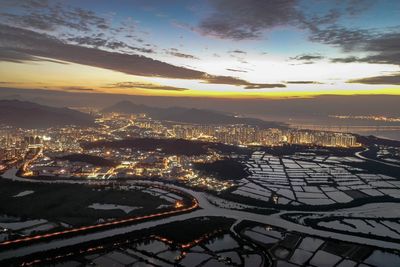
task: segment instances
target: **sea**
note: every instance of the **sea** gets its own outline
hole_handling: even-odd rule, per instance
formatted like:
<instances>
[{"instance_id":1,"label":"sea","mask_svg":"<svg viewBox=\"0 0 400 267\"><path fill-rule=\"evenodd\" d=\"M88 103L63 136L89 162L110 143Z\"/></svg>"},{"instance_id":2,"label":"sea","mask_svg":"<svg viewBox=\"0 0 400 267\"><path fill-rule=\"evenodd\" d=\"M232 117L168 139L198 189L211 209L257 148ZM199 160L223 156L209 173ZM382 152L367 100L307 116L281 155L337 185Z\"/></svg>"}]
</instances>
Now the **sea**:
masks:
<instances>
[{"instance_id":1,"label":"sea","mask_svg":"<svg viewBox=\"0 0 400 267\"><path fill-rule=\"evenodd\" d=\"M365 136L369 136L372 135L381 138L400 141L400 123L391 123L362 120L345 120L329 118L312 117L308 118L284 117L255 116L255 117L269 121L278 121L284 123L293 128L325 131L344 132L357 134Z\"/></svg>"}]
</instances>

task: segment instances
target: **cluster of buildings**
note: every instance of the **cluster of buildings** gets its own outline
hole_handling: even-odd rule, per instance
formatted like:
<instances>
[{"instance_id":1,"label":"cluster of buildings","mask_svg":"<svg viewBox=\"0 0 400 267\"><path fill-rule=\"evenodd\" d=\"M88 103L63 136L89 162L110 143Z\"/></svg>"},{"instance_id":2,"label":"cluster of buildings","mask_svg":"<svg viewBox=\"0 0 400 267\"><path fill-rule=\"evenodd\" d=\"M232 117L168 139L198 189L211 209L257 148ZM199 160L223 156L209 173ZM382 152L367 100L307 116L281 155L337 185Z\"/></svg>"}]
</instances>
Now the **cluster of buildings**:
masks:
<instances>
[{"instance_id":1,"label":"cluster of buildings","mask_svg":"<svg viewBox=\"0 0 400 267\"><path fill-rule=\"evenodd\" d=\"M11 160L22 159L25 155L27 151L31 149L35 149L43 147L43 139L38 135L32 131L25 132L20 130L16 130L10 129L7 131L3 130L0 130L0 159L5 160Z\"/></svg>"},{"instance_id":2,"label":"cluster of buildings","mask_svg":"<svg viewBox=\"0 0 400 267\"><path fill-rule=\"evenodd\" d=\"M343 133L330 132L310 131L299 131L289 131L286 133L287 143L292 144L306 144L322 146L333 147L356 147L361 145L357 141L355 136L351 134Z\"/></svg>"},{"instance_id":3,"label":"cluster of buildings","mask_svg":"<svg viewBox=\"0 0 400 267\"><path fill-rule=\"evenodd\" d=\"M128 138L141 138L145 137L158 138L171 138L217 142L241 146L263 145L272 146L278 146L284 144L301 144L340 147L351 147L358 146L355 135L340 133L270 128L266 129L248 125L204 125L163 122L151 119L145 115L99 114L96 120L97 127L60 127L38 130L16 129L8 127L0 127L0 169L6 168L7 162L22 162L30 153L35 160L28 165L26 170L30 175L82 177L97 179L122 178L135 176L142 177L162 177L166 179L174 179L188 182L193 186L200 186L222 191L230 186L229 182L223 182L208 176L204 176L193 168L192 164L199 162L203 163L218 160L222 156L215 152L211 152L201 156L166 155L155 149L151 151L139 151L130 148L112 149L100 148L84 150L80 144L86 142L122 140ZM98 156L116 162L118 166L106 166L85 162L63 160L58 156L66 154L87 154L93 156ZM36 157L39 151L44 156Z\"/></svg>"},{"instance_id":4,"label":"cluster of buildings","mask_svg":"<svg viewBox=\"0 0 400 267\"><path fill-rule=\"evenodd\" d=\"M68 153L58 152L46 153L46 155L35 160L28 168L24 175L55 177L62 177L81 178L98 180L109 179L119 179L136 177L139 178L160 178L172 181L177 181L185 183L192 187L199 187L217 191L221 191L233 186L233 183L228 181L221 181L207 175L203 175L198 171L193 168L193 164L200 163L212 162L220 158L218 154L211 154L196 156L167 155L154 151L135 151L131 149L116 149L110 150L94 149L86 151L84 155L98 156L103 158L112 160L116 162L115 166L105 166L105 165L86 162L83 156L81 161L73 161L65 159L63 156L68 155Z\"/></svg>"},{"instance_id":5,"label":"cluster of buildings","mask_svg":"<svg viewBox=\"0 0 400 267\"><path fill-rule=\"evenodd\" d=\"M150 118L143 114L131 115L125 115L113 113L101 116L103 117L97 121L110 128L114 128L120 131L120 135L126 138L135 137L178 138L176 139L198 140L214 142L219 142L227 144L248 146L255 145L277 146L285 144L312 145L332 147L356 147L361 145L357 143L356 136L346 133L323 131L302 130L292 129L262 128L255 126L239 124L229 125L219 125L211 124L207 125L183 123L165 123ZM126 133L125 137L122 132Z\"/></svg>"},{"instance_id":6,"label":"cluster of buildings","mask_svg":"<svg viewBox=\"0 0 400 267\"><path fill-rule=\"evenodd\" d=\"M173 125L172 132L175 138L190 139L199 139L237 145L262 145L275 146L285 144L314 145L332 147L354 147L359 146L355 136L351 134L343 133L297 130L289 129L290 130L285 130L274 128L262 129L255 126L241 125L213 126L193 125L189 125Z\"/></svg>"},{"instance_id":7,"label":"cluster of buildings","mask_svg":"<svg viewBox=\"0 0 400 267\"><path fill-rule=\"evenodd\" d=\"M353 120L351 119L358 120L370 120L375 121L394 122L400 122L400 118L398 117L392 117L373 115L365 116L361 116L343 115L331 115L328 117L335 118L345 120Z\"/></svg>"},{"instance_id":8,"label":"cluster of buildings","mask_svg":"<svg viewBox=\"0 0 400 267\"><path fill-rule=\"evenodd\" d=\"M78 153L82 153L81 143L86 142L91 142L99 140L103 140L111 137L109 130L104 129L100 129L96 127L86 127L88 128L70 126L68 127L56 127L45 129L26 129L6 127L0 126L0 159L6 160L10 160L23 157L27 151L42 148L47 151Z\"/></svg>"}]
</instances>

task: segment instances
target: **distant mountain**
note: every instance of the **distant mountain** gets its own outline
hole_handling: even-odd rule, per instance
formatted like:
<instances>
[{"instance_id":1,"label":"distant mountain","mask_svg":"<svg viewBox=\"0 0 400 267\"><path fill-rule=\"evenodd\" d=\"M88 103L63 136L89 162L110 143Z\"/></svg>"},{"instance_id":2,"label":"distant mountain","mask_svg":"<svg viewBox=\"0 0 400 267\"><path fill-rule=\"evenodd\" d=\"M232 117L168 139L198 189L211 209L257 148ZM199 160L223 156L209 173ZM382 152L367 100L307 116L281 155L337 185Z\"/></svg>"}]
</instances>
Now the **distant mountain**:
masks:
<instances>
[{"instance_id":1,"label":"distant mountain","mask_svg":"<svg viewBox=\"0 0 400 267\"><path fill-rule=\"evenodd\" d=\"M185 123L208 124L244 124L260 126L264 128L275 127L281 128L286 126L282 123L265 121L258 119L237 117L233 115L216 111L199 109L178 107L162 108L153 107L135 104L129 101L122 101L102 110L104 112L115 112L128 114L137 113L144 113L153 118L158 120L180 122Z\"/></svg>"},{"instance_id":2,"label":"distant mountain","mask_svg":"<svg viewBox=\"0 0 400 267\"><path fill-rule=\"evenodd\" d=\"M81 112L66 108L57 108L41 105L35 103L16 100L0 100L0 124L4 124L24 128L46 128L56 126L74 125L81 126L87 126L94 125L94 120L92 116Z\"/></svg>"}]
</instances>

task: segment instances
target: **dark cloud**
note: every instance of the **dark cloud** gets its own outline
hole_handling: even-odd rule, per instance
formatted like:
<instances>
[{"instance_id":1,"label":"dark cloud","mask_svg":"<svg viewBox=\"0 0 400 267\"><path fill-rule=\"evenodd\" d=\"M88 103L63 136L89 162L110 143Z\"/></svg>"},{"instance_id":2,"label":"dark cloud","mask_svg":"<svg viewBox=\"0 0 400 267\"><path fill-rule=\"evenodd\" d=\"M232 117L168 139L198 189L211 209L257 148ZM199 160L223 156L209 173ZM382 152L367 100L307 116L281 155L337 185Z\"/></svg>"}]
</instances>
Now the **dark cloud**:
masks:
<instances>
[{"instance_id":1,"label":"dark cloud","mask_svg":"<svg viewBox=\"0 0 400 267\"><path fill-rule=\"evenodd\" d=\"M291 60L299 61L303 64L313 64L317 61L324 59L324 56L323 56L319 54L303 54L293 57L288 58Z\"/></svg>"},{"instance_id":2,"label":"dark cloud","mask_svg":"<svg viewBox=\"0 0 400 267\"><path fill-rule=\"evenodd\" d=\"M336 26L332 26L324 29L314 31L310 37L310 40L313 41L336 46L342 48L344 52L370 52L370 55L361 58L357 58L353 56L348 57L346 60L341 59L337 59L337 61L350 62L358 61L376 63L391 63L398 64L398 56L400 53L400 31L396 28L387 30L383 32L382 31L363 29L350 29ZM390 55L395 58L392 60L390 59Z\"/></svg>"},{"instance_id":3,"label":"dark cloud","mask_svg":"<svg viewBox=\"0 0 400 267\"><path fill-rule=\"evenodd\" d=\"M348 56L350 57L338 58L332 58L330 61L333 63L350 63L359 62L359 58L354 56Z\"/></svg>"},{"instance_id":4,"label":"dark cloud","mask_svg":"<svg viewBox=\"0 0 400 267\"><path fill-rule=\"evenodd\" d=\"M209 0L213 11L201 21L199 26L196 30L203 34L223 38L239 40L248 39L257 39L261 37L266 30L280 26L291 26L303 29L317 30L320 25L331 25L338 21L341 16L348 15L356 15L366 10L370 5L365 4L366 0L351 0L333 1L326 12L319 14L310 14L307 6L299 0ZM304 1L308 4L312 5L321 4L316 1Z\"/></svg>"},{"instance_id":5,"label":"dark cloud","mask_svg":"<svg viewBox=\"0 0 400 267\"><path fill-rule=\"evenodd\" d=\"M351 55L345 57L329 59L332 63L363 63L400 65L400 31L396 28L386 29L386 31L381 31L362 29L349 29L341 27L334 26L321 30L317 30L313 32L310 38L313 41L319 42L339 47L345 52L349 53L356 53L358 56ZM398 85L398 75L392 76L383 76L369 77L361 79L349 81L351 83L382 84L391 84Z\"/></svg>"},{"instance_id":6,"label":"dark cloud","mask_svg":"<svg viewBox=\"0 0 400 267\"><path fill-rule=\"evenodd\" d=\"M259 89L276 88L283 88L287 86L283 84L270 84L262 83L260 84L251 84L245 85L244 89Z\"/></svg>"},{"instance_id":7,"label":"dark cloud","mask_svg":"<svg viewBox=\"0 0 400 267\"><path fill-rule=\"evenodd\" d=\"M113 52L104 51L99 49L84 47L65 43L51 36L31 31L4 25L0 25L0 51L8 51L8 56L7 61L11 61L13 56L15 60L31 60L31 58L43 57L97 67L114 70L129 74L143 76L154 76L185 79L200 79L206 74L202 72L175 66L143 56Z\"/></svg>"},{"instance_id":8,"label":"dark cloud","mask_svg":"<svg viewBox=\"0 0 400 267\"><path fill-rule=\"evenodd\" d=\"M48 7L49 3L49 1L47 0L15 0L12 2L17 3L18 3L22 6L26 8L44 8Z\"/></svg>"},{"instance_id":9,"label":"dark cloud","mask_svg":"<svg viewBox=\"0 0 400 267\"><path fill-rule=\"evenodd\" d=\"M68 44L54 37L44 34L0 24L0 54L3 61L21 62L37 60L41 57L51 60L58 60L97 67L122 72L128 74L141 76L201 80L207 83L211 83L235 85L241 85L246 87L257 86L261 84L254 84L234 77L209 75L207 73L187 68L175 66L170 64L139 55L113 52L106 51L94 48L84 47L76 45ZM284 87L284 85L274 86L275 87ZM264 88L270 88L268 84Z\"/></svg>"},{"instance_id":10,"label":"dark cloud","mask_svg":"<svg viewBox=\"0 0 400 267\"><path fill-rule=\"evenodd\" d=\"M154 53L156 52L152 49L148 48L144 48L131 46L122 41L110 40L102 37L94 36L93 37L89 36L78 36L74 37L66 38L68 39L66 40L75 44L82 45L95 48L107 48L112 50L129 52L127 51L135 51L143 53Z\"/></svg>"},{"instance_id":11,"label":"dark cloud","mask_svg":"<svg viewBox=\"0 0 400 267\"><path fill-rule=\"evenodd\" d=\"M133 50L143 53L147 53L149 54L156 53L155 50L154 50L150 48L146 48L134 47L130 46L130 49Z\"/></svg>"},{"instance_id":12,"label":"dark cloud","mask_svg":"<svg viewBox=\"0 0 400 267\"><path fill-rule=\"evenodd\" d=\"M231 50L233 51L229 51L229 53L240 54L248 54L244 51L240 50Z\"/></svg>"},{"instance_id":13,"label":"dark cloud","mask_svg":"<svg viewBox=\"0 0 400 267\"><path fill-rule=\"evenodd\" d=\"M284 83L291 84L322 84L321 82L313 81L287 81Z\"/></svg>"},{"instance_id":14,"label":"dark cloud","mask_svg":"<svg viewBox=\"0 0 400 267\"><path fill-rule=\"evenodd\" d=\"M121 83L116 83L106 86L106 88L115 88L134 89L138 89L157 90L178 91L186 91L190 89L171 86L160 85L156 84L149 83L129 82L119 82Z\"/></svg>"},{"instance_id":15,"label":"dark cloud","mask_svg":"<svg viewBox=\"0 0 400 267\"><path fill-rule=\"evenodd\" d=\"M389 33L378 35L380 36L375 36L367 41L364 47L365 51L371 52L373 53L361 59L362 61L372 63L387 64L391 64L400 65L400 30L395 30L397 31Z\"/></svg>"},{"instance_id":16,"label":"dark cloud","mask_svg":"<svg viewBox=\"0 0 400 267\"><path fill-rule=\"evenodd\" d=\"M374 4L376 4L376 1L372 0L349 0L346 7L348 14L353 16L356 15L357 15L369 9Z\"/></svg>"},{"instance_id":17,"label":"dark cloud","mask_svg":"<svg viewBox=\"0 0 400 267\"><path fill-rule=\"evenodd\" d=\"M245 89L257 89L276 88L280 88L287 87L283 84L278 84L258 83L251 83L244 80L233 77L227 76L216 76L208 75L205 77L206 83L219 84L228 84L238 86L244 86Z\"/></svg>"},{"instance_id":18,"label":"dark cloud","mask_svg":"<svg viewBox=\"0 0 400 267\"><path fill-rule=\"evenodd\" d=\"M47 31L54 31L60 27L66 27L66 28L85 32L94 29L103 30L110 29L109 21L92 11L63 5L59 2L39 1L16 1L12 4L17 8L21 8L23 12L6 13L6 12L1 13L2 21L5 22L22 27Z\"/></svg>"},{"instance_id":19,"label":"dark cloud","mask_svg":"<svg viewBox=\"0 0 400 267\"><path fill-rule=\"evenodd\" d=\"M107 42L107 40L103 38L99 37L81 36L74 36L76 37L71 37L67 39L68 41L81 45L87 45L91 47L102 47L106 46Z\"/></svg>"},{"instance_id":20,"label":"dark cloud","mask_svg":"<svg viewBox=\"0 0 400 267\"><path fill-rule=\"evenodd\" d=\"M201 33L222 38L236 39L238 40L259 38L264 30L270 28L291 23L297 20L302 16L295 7L296 7L297 0L274 0L270 1L254 0L238 0L234 1L228 0L210 0L214 11L200 23L199 28Z\"/></svg>"},{"instance_id":21,"label":"dark cloud","mask_svg":"<svg viewBox=\"0 0 400 267\"><path fill-rule=\"evenodd\" d=\"M307 61L317 60L320 60L324 58L322 55L318 54L301 54L303 55L299 55L294 57L289 58L292 60Z\"/></svg>"},{"instance_id":22,"label":"dark cloud","mask_svg":"<svg viewBox=\"0 0 400 267\"><path fill-rule=\"evenodd\" d=\"M17 63L22 63L28 61L33 61L31 62L38 61L45 61L60 64L67 64L66 62L62 62L57 60L53 60L48 58L43 58L35 56L33 56L29 54L21 52L18 52L12 49L0 49L0 61L3 61Z\"/></svg>"},{"instance_id":23,"label":"dark cloud","mask_svg":"<svg viewBox=\"0 0 400 267\"><path fill-rule=\"evenodd\" d=\"M377 85L381 84L390 85L400 85L400 73L396 73L398 74L391 75L387 75L371 77L359 79L352 80L348 81L348 83L352 83L369 84Z\"/></svg>"},{"instance_id":24,"label":"dark cloud","mask_svg":"<svg viewBox=\"0 0 400 267\"><path fill-rule=\"evenodd\" d=\"M170 48L172 49L164 49L164 50L166 54L171 55L177 57L189 59L194 59L198 60L199 58L196 57L196 56L180 52L179 50L175 48Z\"/></svg>"},{"instance_id":25,"label":"dark cloud","mask_svg":"<svg viewBox=\"0 0 400 267\"><path fill-rule=\"evenodd\" d=\"M310 41L317 42L337 46L341 48L346 52L362 49L365 44L364 42L369 40L374 37L371 31L363 29L350 29L342 27L336 26L330 26L323 29L317 29L313 31L310 37Z\"/></svg>"},{"instance_id":26,"label":"dark cloud","mask_svg":"<svg viewBox=\"0 0 400 267\"><path fill-rule=\"evenodd\" d=\"M340 58L335 58L331 59L331 62L338 63L350 63L359 62L381 64L387 64L400 65L400 31L396 29L385 33L377 33L376 31L360 30L352 30L334 27L319 32L311 38L316 41L341 47L346 52L362 52L368 54L364 56L351 56Z\"/></svg>"},{"instance_id":27,"label":"dark cloud","mask_svg":"<svg viewBox=\"0 0 400 267\"><path fill-rule=\"evenodd\" d=\"M249 71L238 69L226 68L226 70L233 72L239 72L246 73Z\"/></svg>"},{"instance_id":28,"label":"dark cloud","mask_svg":"<svg viewBox=\"0 0 400 267\"><path fill-rule=\"evenodd\" d=\"M31 55L19 52L17 52L11 49L0 49L0 61L4 61L16 63L21 63L27 61L40 61L41 59Z\"/></svg>"}]
</instances>

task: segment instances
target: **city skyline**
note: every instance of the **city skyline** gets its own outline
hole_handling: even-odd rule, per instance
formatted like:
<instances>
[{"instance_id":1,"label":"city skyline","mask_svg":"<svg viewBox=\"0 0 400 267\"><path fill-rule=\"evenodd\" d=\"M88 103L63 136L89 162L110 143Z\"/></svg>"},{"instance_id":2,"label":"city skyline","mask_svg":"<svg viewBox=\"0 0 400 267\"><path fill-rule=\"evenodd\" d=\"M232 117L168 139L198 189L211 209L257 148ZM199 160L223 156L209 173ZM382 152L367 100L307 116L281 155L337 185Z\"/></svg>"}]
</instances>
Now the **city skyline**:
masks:
<instances>
[{"instance_id":1,"label":"city skyline","mask_svg":"<svg viewBox=\"0 0 400 267\"><path fill-rule=\"evenodd\" d=\"M149 1L122 1L117 4L111 4L107 1L65 1L1 1L2 13L0 19L0 67L1 86L5 88L33 88L68 92L126 94L136 95L229 98L238 99L312 97L323 95L399 95L399 46L400 34L398 30L400 5L397 1L352 1L306 1L296 0L274 1L234 1L212 0L199 3L194 1Z\"/></svg>"}]
</instances>

